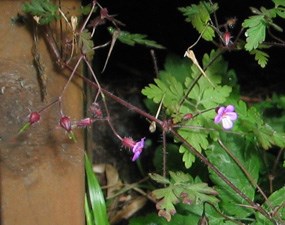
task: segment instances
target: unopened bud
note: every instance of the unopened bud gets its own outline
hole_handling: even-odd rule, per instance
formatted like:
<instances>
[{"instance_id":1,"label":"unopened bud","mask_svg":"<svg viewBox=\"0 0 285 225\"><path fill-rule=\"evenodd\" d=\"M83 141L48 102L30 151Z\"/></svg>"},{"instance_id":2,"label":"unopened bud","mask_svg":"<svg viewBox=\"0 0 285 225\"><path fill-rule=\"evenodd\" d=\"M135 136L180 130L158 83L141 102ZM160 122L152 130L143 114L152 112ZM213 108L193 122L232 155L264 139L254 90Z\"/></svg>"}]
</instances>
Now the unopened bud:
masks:
<instances>
[{"instance_id":1,"label":"unopened bud","mask_svg":"<svg viewBox=\"0 0 285 225\"><path fill-rule=\"evenodd\" d=\"M31 125L39 121L40 119L40 114L37 112L31 112L29 116L29 121L30 125Z\"/></svg>"},{"instance_id":2,"label":"unopened bud","mask_svg":"<svg viewBox=\"0 0 285 225\"><path fill-rule=\"evenodd\" d=\"M76 126L79 127L86 127L92 125L92 123L95 121L93 119L89 118L85 118L81 120L77 122L76 121Z\"/></svg>"},{"instance_id":3,"label":"unopened bud","mask_svg":"<svg viewBox=\"0 0 285 225\"><path fill-rule=\"evenodd\" d=\"M94 118L102 118L102 114L103 116L102 111L100 105L98 103L94 102L94 104L93 102L89 108L89 110L92 114Z\"/></svg>"},{"instance_id":4,"label":"unopened bud","mask_svg":"<svg viewBox=\"0 0 285 225\"><path fill-rule=\"evenodd\" d=\"M70 118L66 116L62 116L59 123L60 123L60 126L68 132L70 132L72 127L71 126L71 122Z\"/></svg>"},{"instance_id":5,"label":"unopened bud","mask_svg":"<svg viewBox=\"0 0 285 225\"><path fill-rule=\"evenodd\" d=\"M189 120L193 118L193 114L192 113L188 113L183 116L183 120Z\"/></svg>"}]
</instances>

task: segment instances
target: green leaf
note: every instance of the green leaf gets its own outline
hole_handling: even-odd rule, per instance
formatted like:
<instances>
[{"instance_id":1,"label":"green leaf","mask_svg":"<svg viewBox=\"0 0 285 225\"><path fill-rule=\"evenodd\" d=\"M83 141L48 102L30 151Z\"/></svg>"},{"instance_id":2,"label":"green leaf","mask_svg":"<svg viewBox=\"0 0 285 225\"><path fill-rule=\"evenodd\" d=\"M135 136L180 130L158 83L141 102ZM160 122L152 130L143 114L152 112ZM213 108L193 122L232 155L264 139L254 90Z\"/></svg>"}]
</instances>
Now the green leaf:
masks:
<instances>
[{"instance_id":1,"label":"green leaf","mask_svg":"<svg viewBox=\"0 0 285 225\"><path fill-rule=\"evenodd\" d=\"M255 189L249 180L238 165L228 154L221 146L214 142L213 145L206 152L207 157L211 163L215 165L220 172L224 175L241 191L252 200L255 196ZM254 181L257 182L259 177L260 164L260 160L258 155L254 146L250 143L244 138L236 136L228 135L224 135L224 138L222 138L224 144L227 148L239 161L251 176ZM225 213L241 218L249 216L253 211L252 209L245 207L240 206L240 204L244 205L248 205L248 203L238 195L232 189L226 185L224 181L219 177L210 169L210 176L212 181L215 185L215 188L219 194L219 198L221 199L220 207Z\"/></svg>"},{"instance_id":2,"label":"green leaf","mask_svg":"<svg viewBox=\"0 0 285 225\"><path fill-rule=\"evenodd\" d=\"M171 215L175 214L176 211L174 205L175 204L179 202L179 200L172 190L173 188L169 186L169 187L154 190L152 193L152 195L158 200L159 200L156 205L156 207L158 210L158 215L163 217L168 221L172 220L171 219Z\"/></svg>"},{"instance_id":3,"label":"green leaf","mask_svg":"<svg viewBox=\"0 0 285 225\"><path fill-rule=\"evenodd\" d=\"M208 147L208 139L207 141L208 134L206 133L201 132L197 131L199 130L182 128L178 130L178 133L189 143L199 152L200 152ZM183 153L183 162L185 163L185 167L188 168L190 168L195 160L195 156L186 148L182 145L181 145L178 152ZM200 122L199 118L197 118L198 121L196 122ZM197 124L199 128L201 125Z\"/></svg>"},{"instance_id":4,"label":"green leaf","mask_svg":"<svg viewBox=\"0 0 285 225\"><path fill-rule=\"evenodd\" d=\"M154 102L158 104L159 103L163 100L163 106L165 106L170 114L171 114L176 111L177 111L178 104L180 100L183 96L183 85L179 82L177 81L175 77L168 73L164 73L161 79L155 79L155 81L156 85L152 84L151 84L147 87L145 87L142 91L142 93L150 99L153 99Z\"/></svg>"},{"instance_id":5,"label":"green leaf","mask_svg":"<svg viewBox=\"0 0 285 225\"><path fill-rule=\"evenodd\" d=\"M169 222L155 214L151 213L143 216L135 217L130 220L130 225L198 225L207 225L205 224L200 224L198 219L201 219L203 212L203 204L193 205L177 204L177 213L171 217L171 221ZM208 204L205 204L205 212L208 219L208 224L213 225L235 225L239 223L233 221L227 220L222 216L221 217L222 212L217 212L213 207ZM220 210L219 209L217 204L215 204L216 209Z\"/></svg>"},{"instance_id":6,"label":"green leaf","mask_svg":"<svg viewBox=\"0 0 285 225\"><path fill-rule=\"evenodd\" d=\"M160 217L156 214L152 214L154 213L144 216L140 216L136 217L130 219L129 225L170 225L174 222L171 221L170 223L165 220L164 218Z\"/></svg>"},{"instance_id":7,"label":"green leaf","mask_svg":"<svg viewBox=\"0 0 285 225\"><path fill-rule=\"evenodd\" d=\"M276 7L281 6L285 6L285 4L284 0L272 0L274 3Z\"/></svg>"},{"instance_id":8,"label":"green leaf","mask_svg":"<svg viewBox=\"0 0 285 225\"><path fill-rule=\"evenodd\" d=\"M256 139L263 149L267 150L273 146L277 146L281 148L285 148L285 134L276 132L270 125L265 123L262 118L260 113L259 113L255 107L250 107L252 108L247 109L246 105L244 102L240 101L239 103L235 105L236 107L236 113L237 111L239 117L237 121L236 125L242 133L243 132L249 138L251 137Z\"/></svg>"},{"instance_id":9,"label":"green leaf","mask_svg":"<svg viewBox=\"0 0 285 225\"><path fill-rule=\"evenodd\" d=\"M175 205L180 201L184 203L191 204L199 204L206 201L214 203L218 201L215 196L217 193L214 189L210 188L206 183L198 183L194 182L191 176L182 172L174 172L176 173L170 171L170 178L168 186L163 188L157 189L152 192L153 196L158 200L156 207L159 211L157 215L165 217L167 221L170 221L172 215L176 213Z\"/></svg>"},{"instance_id":10,"label":"green leaf","mask_svg":"<svg viewBox=\"0 0 285 225\"><path fill-rule=\"evenodd\" d=\"M251 51L250 50L250 54L255 55L255 59L262 68L264 68L266 65L268 61L269 55L266 53L260 50L256 49Z\"/></svg>"},{"instance_id":11,"label":"green leaf","mask_svg":"<svg viewBox=\"0 0 285 225\"><path fill-rule=\"evenodd\" d=\"M32 16L36 16L39 17L39 24L44 25L44 24L48 24L55 20L56 20L59 18L58 11L58 7L59 6L55 5L48 0L33 0L30 2L26 2L24 3L22 8L25 13L28 13L32 15Z\"/></svg>"},{"instance_id":12,"label":"green leaf","mask_svg":"<svg viewBox=\"0 0 285 225\"><path fill-rule=\"evenodd\" d=\"M163 80L166 75L167 77L167 74L176 78L176 79L179 83L183 84L186 78L191 76L191 71L190 69L192 64L188 59L179 57L174 55L168 55L165 61L164 68L164 70L160 71L159 72L159 77Z\"/></svg>"},{"instance_id":13,"label":"green leaf","mask_svg":"<svg viewBox=\"0 0 285 225\"><path fill-rule=\"evenodd\" d=\"M172 183L176 183L176 184L178 183L193 182L193 178L189 175L190 174L184 173L180 171L175 172L169 171L170 178Z\"/></svg>"},{"instance_id":14,"label":"green leaf","mask_svg":"<svg viewBox=\"0 0 285 225\"><path fill-rule=\"evenodd\" d=\"M170 183L169 180L162 176L158 174L153 173L149 173L150 178L158 183L163 184L168 184Z\"/></svg>"},{"instance_id":15,"label":"green leaf","mask_svg":"<svg viewBox=\"0 0 285 225\"><path fill-rule=\"evenodd\" d=\"M257 137L257 139L261 145L265 150L267 150L273 146L277 146L281 148L284 148L285 146L285 134L279 133L278 133L269 125L265 123L263 126L256 127L258 128L254 130Z\"/></svg>"},{"instance_id":16,"label":"green leaf","mask_svg":"<svg viewBox=\"0 0 285 225\"><path fill-rule=\"evenodd\" d=\"M263 224L269 225L280 224L284 224L285 218L285 208L284 201L285 191L285 187L284 187L280 189L271 194L271 195L268 199L262 206L263 206L265 210L271 211L272 208L273 209L272 214L273 214L273 218L275 218L278 223L274 223L271 221L270 221L257 211L256 216L257 223L256 221L255 225L265 225ZM270 205L271 209L269 208Z\"/></svg>"},{"instance_id":17,"label":"green leaf","mask_svg":"<svg viewBox=\"0 0 285 225\"><path fill-rule=\"evenodd\" d=\"M225 86L216 86L215 88L211 87L205 89L202 97L197 103L203 105L205 109L209 108L216 107L219 105L221 105L226 101L230 94L232 90L232 88L228 86L224 85Z\"/></svg>"},{"instance_id":18,"label":"green leaf","mask_svg":"<svg viewBox=\"0 0 285 225\"><path fill-rule=\"evenodd\" d=\"M224 77L228 75L228 64L223 58L221 55L221 53L218 49L217 51L213 50L209 53L211 54L204 54L202 61L203 63L203 67L208 69L205 71L210 80L216 84L220 84L222 80L222 77ZM207 84L208 86L210 85L208 84Z\"/></svg>"},{"instance_id":19,"label":"green leaf","mask_svg":"<svg viewBox=\"0 0 285 225\"><path fill-rule=\"evenodd\" d=\"M194 66L190 60L183 60L172 57L168 57L166 61L165 69L159 73L159 79L155 79L156 84L151 84L142 90L142 93L159 105L163 98L163 105L166 109L166 112L172 117L175 122L181 122L183 115L188 113L199 114L201 111L216 107L223 104L227 99L232 91L232 87L219 85L222 80L222 76L227 76L229 72L227 63L219 56L219 52L211 51L211 54L205 54L203 58L203 66L207 68L206 72L208 77L217 85L213 88L208 80L203 76L197 81L195 78L199 76L200 72L195 64ZM185 127L194 127L192 128L182 128L178 130L179 134L191 144L200 152L208 147L208 133L209 133L205 127L209 127L210 123L214 125L212 121L215 115L214 109L198 116L194 119L184 123ZM186 168L190 168L195 160L195 156L191 152L181 145L178 151L183 154L183 158ZM185 99L183 105L181 105L181 99ZM189 96L185 97L186 93ZM196 83L192 86L195 81Z\"/></svg>"},{"instance_id":20,"label":"green leaf","mask_svg":"<svg viewBox=\"0 0 285 225\"><path fill-rule=\"evenodd\" d=\"M208 41L212 41L215 36L215 32L213 28L207 24L211 19L209 15L218 9L218 4L213 4L213 5L207 2L202 1L198 4L200 5L192 4L191 6L185 7L180 7L179 9L183 14L186 18L186 22L191 22L194 28L201 34L202 34L202 38Z\"/></svg>"},{"instance_id":21,"label":"green leaf","mask_svg":"<svg viewBox=\"0 0 285 225\"><path fill-rule=\"evenodd\" d=\"M84 204L84 208L85 216L86 224L89 225L93 225L95 224L91 208L89 206L88 200L86 195L85 193Z\"/></svg>"},{"instance_id":22,"label":"green leaf","mask_svg":"<svg viewBox=\"0 0 285 225\"><path fill-rule=\"evenodd\" d=\"M93 216L95 223L95 225L109 225L109 223L106 208L105 200L99 183L92 169L92 166L86 154L85 153L84 159L86 176L87 184L87 191L86 195L87 195L88 202L90 205Z\"/></svg>"},{"instance_id":23,"label":"green leaf","mask_svg":"<svg viewBox=\"0 0 285 225\"><path fill-rule=\"evenodd\" d=\"M156 48L160 49L164 49L165 47L159 44L154 41L147 39L147 35L135 33L133 34L126 31L121 31L120 29L119 33L118 40L125 44L132 46L136 45L134 44L144 45L148 47ZM108 27L108 30L112 35L115 31L116 30L112 27Z\"/></svg>"},{"instance_id":24,"label":"green leaf","mask_svg":"<svg viewBox=\"0 0 285 225\"><path fill-rule=\"evenodd\" d=\"M259 44L262 44L260 43L264 42L266 33L266 22L264 18L264 15L255 15L257 16L252 16L248 19L245 20L242 25L244 28L248 28L246 31L246 36L247 34L245 49L248 51L258 48Z\"/></svg>"},{"instance_id":25,"label":"green leaf","mask_svg":"<svg viewBox=\"0 0 285 225\"><path fill-rule=\"evenodd\" d=\"M210 83L202 76L189 93L186 105L180 108L180 113L183 115L190 112L195 114L208 109L214 108L225 103L231 92L232 88L226 85L223 86L219 85L212 87ZM181 128L177 131L184 139L194 147L197 151L202 152L202 149L206 149L209 145L208 138L209 131L206 127L213 127L213 119L215 115L214 110L202 114L189 121L185 124L185 128ZM203 58L203 66L205 67L210 64L206 71L208 77L216 84L221 83L221 76L228 76L228 66L220 56L218 52L212 51L209 55L205 54ZM190 168L195 160L195 156L187 149L182 144L179 149L179 152L183 154L183 160L186 168ZM195 65L191 65L192 73L185 79L185 87L191 87L193 82L196 80L191 77L197 77L200 73ZM213 134L216 131L212 131L212 136L217 136ZM216 58L216 62L212 60Z\"/></svg>"},{"instance_id":26,"label":"green leaf","mask_svg":"<svg viewBox=\"0 0 285 225\"><path fill-rule=\"evenodd\" d=\"M281 7L280 7L276 9L277 11L276 12L278 16L284 19L285 19L285 8Z\"/></svg>"}]
</instances>

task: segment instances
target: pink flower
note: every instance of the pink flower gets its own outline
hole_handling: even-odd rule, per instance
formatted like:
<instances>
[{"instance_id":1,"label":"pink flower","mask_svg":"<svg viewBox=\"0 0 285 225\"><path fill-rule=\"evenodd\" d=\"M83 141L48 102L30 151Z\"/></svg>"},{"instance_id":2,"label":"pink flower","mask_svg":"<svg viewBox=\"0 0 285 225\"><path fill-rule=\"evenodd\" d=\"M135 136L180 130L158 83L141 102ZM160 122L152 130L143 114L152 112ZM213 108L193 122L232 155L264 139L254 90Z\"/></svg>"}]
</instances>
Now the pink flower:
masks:
<instances>
[{"instance_id":1,"label":"pink flower","mask_svg":"<svg viewBox=\"0 0 285 225\"><path fill-rule=\"evenodd\" d=\"M221 122L224 129L231 129L233 126L233 121L237 120L238 116L233 105L229 105L226 107L219 107L217 113L216 118L215 116L214 122L217 124Z\"/></svg>"},{"instance_id":2,"label":"pink flower","mask_svg":"<svg viewBox=\"0 0 285 225\"><path fill-rule=\"evenodd\" d=\"M124 137L122 141L122 145L127 148L131 148L134 155L133 156L132 161L133 161L137 160L142 152L143 148L144 148L144 144L145 138L143 138L139 141L137 142L133 141L133 139L129 137Z\"/></svg>"}]
</instances>

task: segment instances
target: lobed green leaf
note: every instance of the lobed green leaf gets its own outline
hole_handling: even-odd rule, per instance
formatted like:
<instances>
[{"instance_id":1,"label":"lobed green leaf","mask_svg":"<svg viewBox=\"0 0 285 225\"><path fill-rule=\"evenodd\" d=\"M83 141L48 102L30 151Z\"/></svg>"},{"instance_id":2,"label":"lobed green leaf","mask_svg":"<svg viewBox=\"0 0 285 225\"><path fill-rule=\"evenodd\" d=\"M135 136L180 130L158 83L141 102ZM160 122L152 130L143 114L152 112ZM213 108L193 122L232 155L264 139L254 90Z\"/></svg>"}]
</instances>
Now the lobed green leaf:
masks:
<instances>
[{"instance_id":1,"label":"lobed green leaf","mask_svg":"<svg viewBox=\"0 0 285 225\"><path fill-rule=\"evenodd\" d=\"M193 181L191 176L182 172L170 172L170 178L171 176L170 183L166 187L154 190L152 194L159 202L155 205L159 211L158 215L165 217L170 222L171 216L176 213L175 205L180 201L184 203L191 204L199 204L206 201L214 203L217 202L217 198L214 196L218 193L205 183L197 182Z\"/></svg>"},{"instance_id":2,"label":"lobed green leaf","mask_svg":"<svg viewBox=\"0 0 285 225\"><path fill-rule=\"evenodd\" d=\"M255 107L252 107L248 109L245 103L241 101L240 101L236 104L236 110L238 113L239 118L236 124L236 125L240 131L245 133L244 134L249 138L256 138L259 144L263 149L267 150L273 146L277 146L281 148L285 148L285 134L276 132L272 127L264 122L260 114Z\"/></svg>"},{"instance_id":3,"label":"lobed green leaf","mask_svg":"<svg viewBox=\"0 0 285 225\"><path fill-rule=\"evenodd\" d=\"M154 48L160 49L164 49L165 47L161 45L154 41L147 39L147 35L135 33L133 34L129 32L120 30L119 33L118 40L125 44L132 46L133 46L136 44L143 45ZM112 27L108 27L108 30L112 35L115 31L116 30Z\"/></svg>"},{"instance_id":4,"label":"lobed green leaf","mask_svg":"<svg viewBox=\"0 0 285 225\"><path fill-rule=\"evenodd\" d=\"M185 7L180 7L179 9L186 18L186 22L191 22L193 26L202 36L202 38L208 41L212 41L215 36L215 30L210 26L208 24L211 18L210 19L210 14L212 13L218 9L218 5L217 4L213 4L213 5L207 2L202 1L198 4L200 5L192 4L191 6Z\"/></svg>"},{"instance_id":5,"label":"lobed green leaf","mask_svg":"<svg viewBox=\"0 0 285 225\"><path fill-rule=\"evenodd\" d=\"M255 59L262 68L264 68L266 65L268 61L269 55L263 51L262 51L258 49L253 49L255 50L250 51L250 54L255 55Z\"/></svg>"},{"instance_id":6,"label":"lobed green leaf","mask_svg":"<svg viewBox=\"0 0 285 225\"><path fill-rule=\"evenodd\" d=\"M48 0L33 0L30 2L26 2L24 3L22 8L25 13L28 13L32 15L32 16L36 16L39 17L39 21L37 22L42 25L51 23L53 21L58 19L59 18L58 11L58 6L52 3Z\"/></svg>"},{"instance_id":7,"label":"lobed green leaf","mask_svg":"<svg viewBox=\"0 0 285 225\"><path fill-rule=\"evenodd\" d=\"M247 34L245 49L248 51L258 48L259 44L260 44L263 42L264 42L266 34L266 23L263 15L255 15L257 16L253 16L248 19L246 19L242 25L244 28L248 28L246 31L246 36Z\"/></svg>"}]
</instances>

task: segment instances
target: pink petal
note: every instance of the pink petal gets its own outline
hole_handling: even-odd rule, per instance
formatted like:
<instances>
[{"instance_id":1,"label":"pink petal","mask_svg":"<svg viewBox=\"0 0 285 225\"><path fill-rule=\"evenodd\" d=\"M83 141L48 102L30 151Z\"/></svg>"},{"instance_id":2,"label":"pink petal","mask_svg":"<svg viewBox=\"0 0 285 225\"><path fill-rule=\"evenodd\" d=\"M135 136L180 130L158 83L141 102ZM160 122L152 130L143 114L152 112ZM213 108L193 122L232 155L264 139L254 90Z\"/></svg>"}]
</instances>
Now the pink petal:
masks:
<instances>
[{"instance_id":1,"label":"pink petal","mask_svg":"<svg viewBox=\"0 0 285 225\"><path fill-rule=\"evenodd\" d=\"M235 108L233 105L228 105L225 110L225 112L234 112Z\"/></svg>"},{"instance_id":2,"label":"pink petal","mask_svg":"<svg viewBox=\"0 0 285 225\"><path fill-rule=\"evenodd\" d=\"M230 120L235 121L236 120L238 116L237 117L237 113L233 112L227 112L226 115Z\"/></svg>"},{"instance_id":3,"label":"pink petal","mask_svg":"<svg viewBox=\"0 0 285 225\"><path fill-rule=\"evenodd\" d=\"M142 138L141 141L137 142L136 143L133 148L133 150L132 148L133 153L137 153L135 152L140 151L140 149L144 148L144 142L145 138Z\"/></svg>"},{"instance_id":4,"label":"pink petal","mask_svg":"<svg viewBox=\"0 0 285 225\"><path fill-rule=\"evenodd\" d=\"M138 159L142 151L142 149L139 150L141 151L137 151L133 156L132 161L134 161Z\"/></svg>"},{"instance_id":5,"label":"pink petal","mask_svg":"<svg viewBox=\"0 0 285 225\"><path fill-rule=\"evenodd\" d=\"M225 110L225 106L224 108L223 106L219 108L217 114L221 116L224 112Z\"/></svg>"},{"instance_id":6,"label":"pink petal","mask_svg":"<svg viewBox=\"0 0 285 225\"><path fill-rule=\"evenodd\" d=\"M145 138L142 138L141 141L137 142L136 143L132 149L132 150L134 154L133 159L132 157L132 161L135 161L140 155L144 147L144 142Z\"/></svg>"},{"instance_id":7,"label":"pink petal","mask_svg":"<svg viewBox=\"0 0 285 225\"><path fill-rule=\"evenodd\" d=\"M218 114L215 118L214 121L216 124L220 123L222 118L222 116Z\"/></svg>"}]
</instances>

